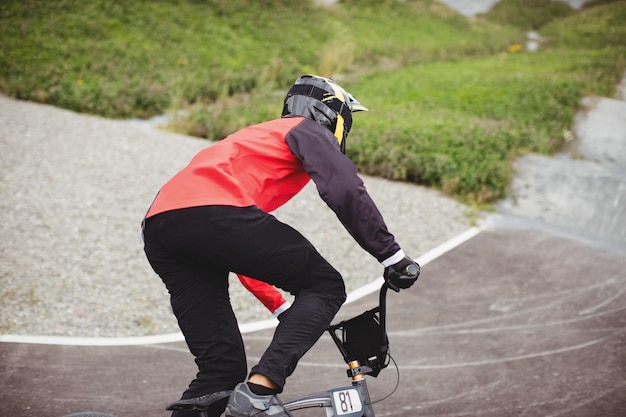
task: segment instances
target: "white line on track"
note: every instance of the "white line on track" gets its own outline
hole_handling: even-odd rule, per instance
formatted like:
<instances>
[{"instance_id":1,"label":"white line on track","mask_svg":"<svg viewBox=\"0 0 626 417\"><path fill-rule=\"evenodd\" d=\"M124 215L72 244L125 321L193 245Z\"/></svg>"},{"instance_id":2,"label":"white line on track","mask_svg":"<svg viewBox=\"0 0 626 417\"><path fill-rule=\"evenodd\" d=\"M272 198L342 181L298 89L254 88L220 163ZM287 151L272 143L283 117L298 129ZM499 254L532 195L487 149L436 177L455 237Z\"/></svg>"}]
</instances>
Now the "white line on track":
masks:
<instances>
[{"instance_id":1,"label":"white line on track","mask_svg":"<svg viewBox=\"0 0 626 417\"><path fill-rule=\"evenodd\" d=\"M119 338L105 337L98 338L80 337L50 336L12 335L0 335L0 342L58 345L85 346L122 346L145 345L180 342L184 341L183 335L179 332L168 334L133 337L123 337ZM479 234L482 229L478 227L473 227L458 235L420 256L415 260L422 266L428 263ZM345 304L351 303L380 289L384 278L379 277L373 281L349 293ZM240 324L240 333L248 333L275 327L278 322L276 319Z\"/></svg>"}]
</instances>

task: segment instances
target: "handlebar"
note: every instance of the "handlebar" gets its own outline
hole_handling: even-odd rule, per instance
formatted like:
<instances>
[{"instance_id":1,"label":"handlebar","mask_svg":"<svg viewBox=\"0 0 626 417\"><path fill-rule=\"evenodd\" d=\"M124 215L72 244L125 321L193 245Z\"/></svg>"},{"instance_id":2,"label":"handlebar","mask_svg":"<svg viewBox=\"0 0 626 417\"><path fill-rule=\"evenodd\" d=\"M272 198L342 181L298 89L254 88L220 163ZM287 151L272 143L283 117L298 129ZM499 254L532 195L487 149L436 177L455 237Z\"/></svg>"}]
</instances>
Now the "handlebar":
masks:
<instances>
[{"instance_id":1,"label":"handlebar","mask_svg":"<svg viewBox=\"0 0 626 417\"><path fill-rule=\"evenodd\" d=\"M327 329L336 345L343 356L345 362L349 363L356 360L363 367L367 368L367 374L375 377L383 369L388 366L389 346L386 330L386 296L390 287L388 283L384 282L379 292L379 305L359 315L331 326Z\"/></svg>"},{"instance_id":2,"label":"handlebar","mask_svg":"<svg viewBox=\"0 0 626 417\"><path fill-rule=\"evenodd\" d=\"M389 286L386 281L382 286L379 293L379 307L380 333L380 337L379 341L381 346L386 345L388 348L388 341L386 331L386 297Z\"/></svg>"},{"instance_id":3,"label":"handlebar","mask_svg":"<svg viewBox=\"0 0 626 417\"><path fill-rule=\"evenodd\" d=\"M379 309L381 332L381 343L387 343L386 328L386 295L389 288L392 288L394 291L399 292L399 289L394 288L390 287L389 281L385 281L382 286L379 295ZM413 280L420 275L420 267L418 263L413 263L408 265L400 274L399 279L402 280L402 279Z\"/></svg>"}]
</instances>

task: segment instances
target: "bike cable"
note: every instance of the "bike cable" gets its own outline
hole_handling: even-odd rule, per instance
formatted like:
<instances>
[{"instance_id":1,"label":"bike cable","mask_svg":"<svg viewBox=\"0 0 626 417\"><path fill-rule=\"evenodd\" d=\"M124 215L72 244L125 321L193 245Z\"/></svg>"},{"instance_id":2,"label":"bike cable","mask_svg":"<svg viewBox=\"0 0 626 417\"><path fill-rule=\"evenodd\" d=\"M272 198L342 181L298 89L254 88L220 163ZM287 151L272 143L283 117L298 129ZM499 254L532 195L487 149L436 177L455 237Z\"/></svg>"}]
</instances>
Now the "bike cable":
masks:
<instances>
[{"instance_id":1,"label":"bike cable","mask_svg":"<svg viewBox=\"0 0 626 417\"><path fill-rule=\"evenodd\" d=\"M384 401L385 400L392 396L397 390L399 386L400 380L399 368L396 362L390 354L388 354L388 356L391 362L393 362L394 366L396 370L396 383L392 391L388 394L382 398L370 402L369 404L373 404Z\"/></svg>"}]
</instances>

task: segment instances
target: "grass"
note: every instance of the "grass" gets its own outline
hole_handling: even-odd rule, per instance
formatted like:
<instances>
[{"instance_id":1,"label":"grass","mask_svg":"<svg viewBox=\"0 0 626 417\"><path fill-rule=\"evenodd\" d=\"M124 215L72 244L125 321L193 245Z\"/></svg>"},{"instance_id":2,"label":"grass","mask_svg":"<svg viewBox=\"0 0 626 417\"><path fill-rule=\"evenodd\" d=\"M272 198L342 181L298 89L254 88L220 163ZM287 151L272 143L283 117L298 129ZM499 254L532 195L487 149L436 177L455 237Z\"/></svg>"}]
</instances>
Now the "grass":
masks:
<instances>
[{"instance_id":1,"label":"grass","mask_svg":"<svg viewBox=\"0 0 626 417\"><path fill-rule=\"evenodd\" d=\"M175 114L170 129L216 140L246 125L279 116L284 92L299 74L309 72L334 77L372 111L355 115L355 126L348 141L348 153L364 173L431 186L471 203L488 204L505 196L511 175L510 159L524 152L552 153L558 150L583 95L611 96L626 67L626 3L599 0L576 12L562 2L546 0L502 0L487 14L470 20L431 0L345 0L332 8L316 7L310 2L291 0L247 1L243 0L94 1L62 0L51 2L25 1L4 1L0 6L0 92L13 97L47 103L73 110L115 118L148 117L166 112ZM523 52L526 30L538 31L545 39L538 53Z\"/></svg>"},{"instance_id":2,"label":"grass","mask_svg":"<svg viewBox=\"0 0 626 417\"><path fill-rule=\"evenodd\" d=\"M286 18L290 9L297 19L287 28L290 34L306 43L317 44L325 40L324 24L307 27L295 23L309 16L322 22L322 14L304 2L275 2L274 7L263 7L260 3L237 0L205 2L181 1L131 1L113 2L98 0L86 3L78 0L61 0L55 2L11 1L1 4L2 38L0 84L5 93L16 97L49 103L78 111L98 114L109 117L148 117L162 112L176 102L193 103L199 101L209 101L241 91L250 91L261 82L265 84L290 78L300 69L300 61L314 61L315 51L299 48L294 43L281 43L280 20L271 14L282 3L288 3L282 17ZM262 22L253 26L250 22Z\"/></svg>"},{"instance_id":3,"label":"grass","mask_svg":"<svg viewBox=\"0 0 626 417\"><path fill-rule=\"evenodd\" d=\"M532 0L508 0L495 3L487 15L488 19L495 22L505 22L508 24L527 31L538 30L547 24L554 20L564 18L574 14L574 10L566 3L558 1Z\"/></svg>"},{"instance_id":4,"label":"grass","mask_svg":"<svg viewBox=\"0 0 626 417\"><path fill-rule=\"evenodd\" d=\"M1 36L0 87L6 95L53 104L78 111L98 114L108 117L149 117L177 107L195 103L209 103L221 98L262 89L286 88L302 71L329 75L372 66L372 60L387 58L402 63L411 55L411 63L421 56L429 56L461 50L485 50L483 38L488 35L488 27L469 28L457 14L419 16L423 11L422 2L400 7L391 2L381 10L375 7L326 9L313 7L311 2L290 0L255 2L241 0L130 2L62 0L44 3L27 0L4 2L0 7ZM431 32L436 29L450 33L446 40L440 40ZM412 19L418 16L421 22L431 22L426 26L415 26ZM378 14L378 20L373 31L371 20ZM468 33L477 36L476 40L466 41Z\"/></svg>"}]
</instances>

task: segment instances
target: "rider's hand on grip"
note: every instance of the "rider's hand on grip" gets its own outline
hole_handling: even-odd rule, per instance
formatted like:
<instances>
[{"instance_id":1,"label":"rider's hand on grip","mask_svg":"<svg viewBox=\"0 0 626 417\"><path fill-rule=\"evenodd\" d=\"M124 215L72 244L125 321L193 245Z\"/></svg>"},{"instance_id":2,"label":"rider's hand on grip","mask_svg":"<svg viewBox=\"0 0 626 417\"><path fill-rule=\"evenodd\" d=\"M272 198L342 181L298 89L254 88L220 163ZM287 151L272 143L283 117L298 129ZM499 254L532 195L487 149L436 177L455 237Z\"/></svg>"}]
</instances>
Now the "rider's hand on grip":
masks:
<instances>
[{"instance_id":1,"label":"rider's hand on grip","mask_svg":"<svg viewBox=\"0 0 626 417\"><path fill-rule=\"evenodd\" d=\"M420 266L408 257L404 257L402 260L395 264L385 268L383 276L389 287L389 288L399 293L400 289L405 289L410 287L415 283L419 276L420 272Z\"/></svg>"}]
</instances>

